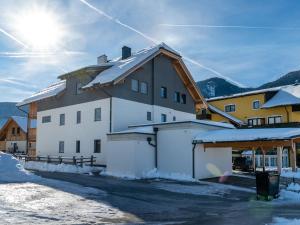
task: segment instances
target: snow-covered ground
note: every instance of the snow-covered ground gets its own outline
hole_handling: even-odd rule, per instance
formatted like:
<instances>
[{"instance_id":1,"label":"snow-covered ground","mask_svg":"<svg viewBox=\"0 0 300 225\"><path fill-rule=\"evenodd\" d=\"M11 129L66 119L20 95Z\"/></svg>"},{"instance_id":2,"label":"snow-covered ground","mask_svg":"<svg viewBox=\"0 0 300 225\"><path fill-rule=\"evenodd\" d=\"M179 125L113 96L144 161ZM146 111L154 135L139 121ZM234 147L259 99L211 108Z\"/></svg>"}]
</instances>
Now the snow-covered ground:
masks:
<instances>
[{"instance_id":1,"label":"snow-covered ground","mask_svg":"<svg viewBox=\"0 0 300 225\"><path fill-rule=\"evenodd\" d=\"M44 162L28 161L29 162L22 161L21 163L25 169L32 170L42 171L55 172L77 173L87 173L100 171L104 168L100 167L92 167L84 165L83 166L83 167L73 165L65 164L53 164Z\"/></svg>"},{"instance_id":2,"label":"snow-covered ground","mask_svg":"<svg viewBox=\"0 0 300 225\"><path fill-rule=\"evenodd\" d=\"M270 225L299 225L300 223L300 219L290 219L278 217L276 217L275 219L274 217L274 222Z\"/></svg>"},{"instance_id":3,"label":"snow-covered ground","mask_svg":"<svg viewBox=\"0 0 300 225\"><path fill-rule=\"evenodd\" d=\"M281 176L283 177L290 178L295 178L300 179L300 169L298 168L297 172L293 172L291 168L283 168L281 172Z\"/></svg>"},{"instance_id":4,"label":"snow-covered ground","mask_svg":"<svg viewBox=\"0 0 300 225\"><path fill-rule=\"evenodd\" d=\"M0 153L0 224L60 224L90 224L96 222L104 222L111 221L112 218L116 219L124 217L125 213L107 203L103 200L106 196L106 192L100 190L60 181L45 179L27 172L18 161L10 155Z\"/></svg>"}]
</instances>

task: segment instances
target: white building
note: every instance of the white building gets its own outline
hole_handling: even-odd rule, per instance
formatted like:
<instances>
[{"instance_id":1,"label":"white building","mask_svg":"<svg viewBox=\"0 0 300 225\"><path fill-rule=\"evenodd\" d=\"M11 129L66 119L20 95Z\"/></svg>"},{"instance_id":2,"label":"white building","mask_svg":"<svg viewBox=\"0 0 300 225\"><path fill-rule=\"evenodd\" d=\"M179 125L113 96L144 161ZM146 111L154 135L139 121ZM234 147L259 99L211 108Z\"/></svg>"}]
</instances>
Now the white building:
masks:
<instances>
[{"instance_id":1,"label":"white building","mask_svg":"<svg viewBox=\"0 0 300 225\"><path fill-rule=\"evenodd\" d=\"M60 81L24 100L19 106L33 103L37 103L37 155L45 156L45 155L66 157L77 156L95 156L98 164L106 164L106 157L108 146L106 134L126 129L130 125L195 119L195 105L200 104L205 104L203 98L199 92L192 77L178 53L163 43L153 47L147 48L132 54L130 48L123 46L122 51L122 57L109 61L105 55L99 56L97 65L88 66L66 74L59 76Z\"/></svg>"}]
</instances>

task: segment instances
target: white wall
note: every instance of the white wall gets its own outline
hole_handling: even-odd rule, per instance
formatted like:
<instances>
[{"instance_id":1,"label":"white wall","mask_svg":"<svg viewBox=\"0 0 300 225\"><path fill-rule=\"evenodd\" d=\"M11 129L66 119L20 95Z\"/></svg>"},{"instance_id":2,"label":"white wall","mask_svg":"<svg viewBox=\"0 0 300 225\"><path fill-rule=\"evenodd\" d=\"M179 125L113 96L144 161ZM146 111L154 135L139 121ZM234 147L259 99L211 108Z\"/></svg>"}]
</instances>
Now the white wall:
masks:
<instances>
[{"instance_id":1,"label":"white wall","mask_svg":"<svg viewBox=\"0 0 300 225\"><path fill-rule=\"evenodd\" d=\"M195 149L195 178L200 179L213 177L217 177L221 176L225 174L229 175L232 174L232 148L206 148L204 152L204 146L200 144L198 144Z\"/></svg>"},{"instance_id":2,"label":"white wall","mask_svg":"<svg viewBox=\"0 0 300 225\"><path fill-rule=\"evenodd\" d=\"M191 120L196 119L196 115L194 114L179 111L159 106L145 104L118 98L113 98L113 102L112 106L113 112L113 130L116 131L127 129L129 125L137 125L151 123L161 123L161 115L162 113L167 115L167 122L173 122L173 116L175 116L177 121L184 120ZM147 112L151 112L152 116L152 121L147 121Z\"/></svg>"},{"instance_id":3,"label":"white wall","mask_svg":"<svg viewBox=\"0 0 300 225\"><path fill-rule=\"evenodd\" d=\"M96 157L97 163L106 164L107 137L106 133L109 133L109 123L110 119L109 108L109 99L104 99L91 102L64 107L43 111L37 113L37 155L63 156L67 157L78 156L89 156L93 155ZM101 153L94 153L94 139L101 139ZM94 121L94 109L101 107L101 121ZM59 118L61 113L65 113L65 125L61 126L59 124ZM65 146L64 153L59 153L59 141L65 141ZM42 117L51 115L51 123L42 123ZM81 152L76 154L76 140L80 140L81 144ZM77 125L76 120L77 111L81 111L81 123Z\"/></svg>"},{"instance_id":4,"label":"white wall","mask_svg":"<svg viewBox=\"0 0 300 225\"><path fill-rule=\"evenodd\" d=\"M118 136L120 137L113 136L109 142L107 154L107 170L108 174L116 176L140 178L146 173L153 169L155 165L154 153L154 147L150 146L146 141L147 135L137 134L132 134L131 136L123 135Z\"/></svg>"},{"instance_id":5,"label":"white wall","mask_svg":"<svg viewBox=\"0 0 300 225\"><path fill-rule=\"evenodd\" d=\"M178 173L183 175L192 177L193 164L192 159L193 158L192 153L193 146L192 142L195 136L207 131L210 130L220 129L221 128L211 126L199 125L197 127L193 126L184 127L183 125L177 125L175 128L173 124L172 127L166 127L159 130L158 135L158 170L163 173Z\"/></svg>"}]
</instances>

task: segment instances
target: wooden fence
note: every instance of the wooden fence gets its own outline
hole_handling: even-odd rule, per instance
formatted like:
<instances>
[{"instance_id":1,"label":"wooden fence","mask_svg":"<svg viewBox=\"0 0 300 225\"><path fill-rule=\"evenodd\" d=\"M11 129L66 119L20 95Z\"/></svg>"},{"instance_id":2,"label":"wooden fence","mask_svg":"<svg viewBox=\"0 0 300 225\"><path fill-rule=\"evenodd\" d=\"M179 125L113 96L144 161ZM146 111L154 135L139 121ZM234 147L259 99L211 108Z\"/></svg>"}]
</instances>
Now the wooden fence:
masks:
<instances>
[{"instance_id":1,"label":"wooden fence","mask_svg":"<svg viewBox=\"0 0 300 225\"><path fill-rule=\"evenodd\" d=\"M96 162L96 157L93 156L93 155L90 157L82 157L84 156L78 157L74 157L76 156L70 157L65 157L57 156L59 157L45 156L33 156L35 157L24 155L14 155L19 159L26 161L24 162L31 161L44 162L48 163L57 164L68 164L75 165L83 167L83 165L94 166L104 166L95 164Z\"/></svg>"}]
</instances>

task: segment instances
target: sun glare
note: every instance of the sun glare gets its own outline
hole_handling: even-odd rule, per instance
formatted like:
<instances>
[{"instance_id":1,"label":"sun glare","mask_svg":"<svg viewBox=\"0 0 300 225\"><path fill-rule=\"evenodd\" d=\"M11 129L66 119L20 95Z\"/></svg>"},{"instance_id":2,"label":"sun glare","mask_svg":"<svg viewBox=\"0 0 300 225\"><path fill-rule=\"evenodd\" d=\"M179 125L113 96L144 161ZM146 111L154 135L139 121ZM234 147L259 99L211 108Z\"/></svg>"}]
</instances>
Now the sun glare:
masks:
<instances>
[{"instance_id":1,"label":"sun glare","mask_svg":"<svg viewBox=\"0 0 300 225\"><path fill-rule=\"evenodd\" d=\"M24 11L19 14L15 16L13 24L15 31L20 39L21 39L29 46L34 50L46 51L52 50L56 50L62 42L64 34L64 30L61 24L57 15L48 11L40 9L33 9Z\"/></svg>"}]
</instances>

